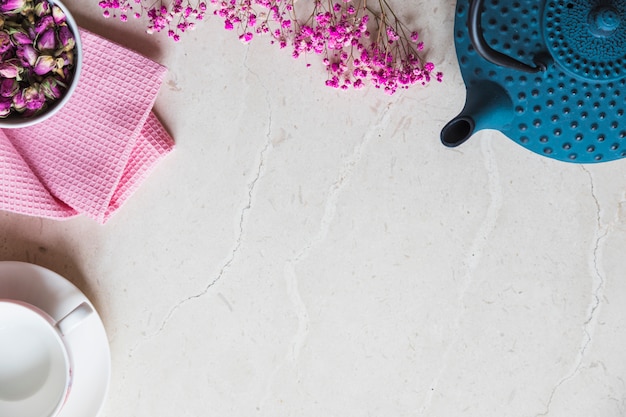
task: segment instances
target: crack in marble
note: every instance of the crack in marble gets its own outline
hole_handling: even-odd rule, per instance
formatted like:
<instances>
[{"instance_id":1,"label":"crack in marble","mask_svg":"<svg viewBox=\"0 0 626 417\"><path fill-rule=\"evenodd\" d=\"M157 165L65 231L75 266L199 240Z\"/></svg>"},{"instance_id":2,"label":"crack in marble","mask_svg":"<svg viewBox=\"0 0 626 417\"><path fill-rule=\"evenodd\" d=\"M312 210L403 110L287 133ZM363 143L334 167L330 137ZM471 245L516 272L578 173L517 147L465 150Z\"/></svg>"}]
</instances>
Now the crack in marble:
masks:
<instances>
[{"instance_id":1,"label":"crack in marble","mask_svg":"<svg viewBox=\"0 0 626 417\"><path fill-rule=\"evenodd\" d=\"M146 337L130 350L129 357L142 344L158 336L167 326L167 325L176 312L184 305L193 300L201 298L207 294L213 286L217 284L223 277L229 268L235 260L240 248L245 232L245 222L247 213L252 209L253 197L258 182L262 176L265 166L267 155L272 150L272 141L271 137L272 129L272 115L273 111L268 89L262 86L265 92L265 98L268 110L268 119L264 145L258 155L258 162L254 176L247 184L247 198L246 203L239 212L237 235L233 246L229 254L225 259L216 276L199 292L189 296L177 302L169 311L163 320L159 328L151 335ZM243 66L247 68L247 57L248 53L246 49ZM251 71L249 72L258 78L258 75ZM242 110L242 114L246 113Z\"/></svg>"},{"instance_id":2,"label":"crack in marble","mask_svg":"<svg viewBox=\"0 0 626 417\"><path fill-rule=\"evenodd\" d=\"M461 322L464 314L463 304L468 291L474 282L474 272L479 265L489 237L495 228L499 216L503 201L501 181L494 152L491 147L491 141L484 138L481 142L481 148L484 159L485 169L487 173L490 202L483 221L480 226L465 257L465 272L461 278L463 283L458 296L459 312L452 323L452 334L458 334L461 326ZM445 349L442 356L442 364L430 385L427 396L419 411L419 415L425 415L432 403L433 397L441 380L447 370L449 358L455 345L461 340L458 336Z\"/></svg>"},{"instance_id":3,"label":"crack in marble","mask_svg":"<svg viewBox=\"0 0 626 417\"><path fill-rule=\"evenodd\" d=\"M251 210L252 206L253 196L257 183L261 177L265 162L265 157L271 146L271 140L269 139L260 153L260 159L255 176L252 181L247 184L248 189L247 204L241 209L239 217L238 233L234 245L216 277L208 283L204 289L200 292L190 296L180 301L171 309L169 313L163 321L155 336L163 330L175 312L183 305L192 300L200 298L207 294L214 285L221 280L223 276L234 261L241 245L245 231L244 224L247 212Z\"/></svg>"},{"instance_id":4,"label":"crack in marble","mask_svg":"<svg viewBox=\"0 0 626 417\"><path fill-rule=\"evenodd\" d=\"M584 361L586 353L592 342L592 337L597 319L597 311L601 305L601 300L605 284L605 280L598 262L602 242L607 236L610 229L610 225L603 226L601 216L601 206L596 193L595 185L593 175L585 166L581 165L581 169L586 173L589 178L590 184L590 193L596 208L596 216L597 228L589 267L593 275L591 302L589 304L587 317L583 323L583 335L580 348L575 361L570 372L560 379L553 388L547 401L545 411L536 415L535 417L543 417L548 415L557 392L564 384L574 378L578 375Z\"/></svg>"},{"instance_id":5,"label":"crack in marble","mask_svg":"<svg viewBox=\"0 0 626 417\"><path fill-rule=\"evenodd\" d=\"M299 293L297 284L296 265L308 257L311 252L319 245L325 241L336 213L338 203L342 190L346 187L353 175L355 168L362 159L363 152L377 132L389 124L390 103L381 114L377 121L369 130L362 141L355 147L353 153L344 163L340 170L339 175L330 188L324 208L324 213L320 222L320 228L314 237L291 259L286 262L284 270L287 286L290 290L290 298L296 310L299 321L306 324L300 324L292 343L292 357L293 361L297 360L300 351L308 332L308 315Z\"/></svg>"},{"instance_id":6,"label":"crack in marble","mask_svg":"<svg viewBox=\"0 0 626 417\"><path fill-rule=\"evenodd\" d=\"M330 187L326 200L323 213L318 231L292 258L287 260L283 269L287 292L295 313L298 325L284 359L275 368L268 381L266 393L257 406L257 410L262 409L271 396L273 384L281 369L288 364L296 364L309 333L309 325L310 321L307 308L301 297L296 270L297 264L304 260L321 244L326 240L332 223L336 215L337 208L342 192L349 183L354 174L355 169L363 157L364 151L379 131L384 130L389 124L391 109L398 99L390 102L380 114L375 123L369 127L361 142L356 145L350 157L346 159L340 169L337 177Z\"/></svg>"}]
</instances>

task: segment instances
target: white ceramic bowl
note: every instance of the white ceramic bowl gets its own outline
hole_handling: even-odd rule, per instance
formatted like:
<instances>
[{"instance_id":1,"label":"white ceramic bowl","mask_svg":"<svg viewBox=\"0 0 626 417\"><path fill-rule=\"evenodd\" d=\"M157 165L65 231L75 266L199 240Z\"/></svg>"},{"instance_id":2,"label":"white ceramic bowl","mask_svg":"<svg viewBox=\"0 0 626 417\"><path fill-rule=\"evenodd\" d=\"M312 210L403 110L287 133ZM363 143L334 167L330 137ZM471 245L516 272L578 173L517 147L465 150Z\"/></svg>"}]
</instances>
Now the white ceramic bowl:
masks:
<instances>
[{"instance_id":1,"label":"white ceramic bowl","mask_svg":"<svg viewBox=\"0 0 626 417\"><path fill-rule=\"evenodd\" d=\"M56 4L62 9L66 16L66 21L75 38L74 59L74 73L70 83L63 96L58 100L50 104L48 108L43 112L30 117L22 117L19 115L11 115L5 118L0 118L0 128L20 128L34 125L43 121L49 118L58 112L69 100L74 91L79 80L82 67L82 57L83 59L82 46L78 26L72 15L67 8L61 1L55 0L47 0L52 4Z\"/></svg>"}]
</instances>

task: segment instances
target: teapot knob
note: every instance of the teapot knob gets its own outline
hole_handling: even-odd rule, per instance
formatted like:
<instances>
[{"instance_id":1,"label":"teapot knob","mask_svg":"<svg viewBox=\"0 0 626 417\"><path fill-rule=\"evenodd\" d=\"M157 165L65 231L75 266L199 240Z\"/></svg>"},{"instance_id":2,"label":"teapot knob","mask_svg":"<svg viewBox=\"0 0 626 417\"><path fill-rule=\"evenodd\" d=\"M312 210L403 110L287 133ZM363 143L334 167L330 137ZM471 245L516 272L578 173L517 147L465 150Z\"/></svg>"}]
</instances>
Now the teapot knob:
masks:
<instances>
[{"instance_id":1,"label":"teapot knob","mask_svg":"<svg viewBox=\"0 0 626 417\"><path fill-rule=\"evenodd\" d=\"M595 37L607 37L614 33L620 24L620 13L612 7L608 6L599 6L589 14L589 30Z\"/></svg>"}]
</instances>

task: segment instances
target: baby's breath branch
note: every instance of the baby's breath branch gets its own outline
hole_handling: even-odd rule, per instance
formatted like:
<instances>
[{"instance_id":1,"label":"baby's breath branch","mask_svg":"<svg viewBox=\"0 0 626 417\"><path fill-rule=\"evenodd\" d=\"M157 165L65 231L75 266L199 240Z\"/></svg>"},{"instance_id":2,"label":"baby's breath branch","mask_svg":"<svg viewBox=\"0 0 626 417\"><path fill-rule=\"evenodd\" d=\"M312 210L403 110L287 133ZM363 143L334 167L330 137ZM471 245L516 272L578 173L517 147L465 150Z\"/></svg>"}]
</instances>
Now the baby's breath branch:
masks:
<instances>
[{"instance_id":1,"label":"baby's breath branch","mask_svg":"<svg viewBox=\"0 0 626 417\"><path fill-rule=\"evenodd\" d=\"M205 19L208 3L213 7L213 15L223 19L225 29L237 32L241 41L248 44L255 36L270 34L270 42L282 48L290 47L294 58L311 55L320 55L328 75L326 85L339 89L360 88L368 82L390 94L416 84L427 85L433 78L440 82L443 74L434 72L434 64L423 61L417 52L423 50L423 43L419 41L417 32L411 31L398 17L386 0L378 0L379 11L372 9L366 0L309 0L301 5L313 10L304 18L296 7L297 0L208 0L208 2L195 0L158 0L146 5L150 0L101 0L100 4L106 17L117 17L124 21L131 12L135 18L146 16L148 20L147 29L149 33L164 31L177 42L181 34L194 28L196 21ZM370 37L370 19L376 26L376 36Z\"/></svg>"}]
</instances>

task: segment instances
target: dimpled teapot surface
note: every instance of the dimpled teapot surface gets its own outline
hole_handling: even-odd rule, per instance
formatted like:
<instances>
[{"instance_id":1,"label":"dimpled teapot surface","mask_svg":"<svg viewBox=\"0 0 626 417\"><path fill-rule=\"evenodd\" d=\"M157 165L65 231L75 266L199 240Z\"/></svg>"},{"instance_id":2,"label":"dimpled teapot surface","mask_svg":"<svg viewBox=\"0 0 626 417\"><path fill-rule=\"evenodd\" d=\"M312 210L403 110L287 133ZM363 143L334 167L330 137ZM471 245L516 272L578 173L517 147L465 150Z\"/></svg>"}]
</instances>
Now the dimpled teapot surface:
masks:
<instances>
[{"instance_id":1,"label":"dimpled teapot surface","mask_svg":"<svg viewBox=\"0 0 626 417\"><path fill-rule=\"evenodd\" d=\"M458 0L454 35L458 60L467 90L467 99L462 112L444 127L441 133L442 144L452 147L460 145L480 129L497 129L525 148L550 158L577 163L598 163L626 157L626 0L559 0L555 1L509 0Z\"/></svg>"}]
</instances>

